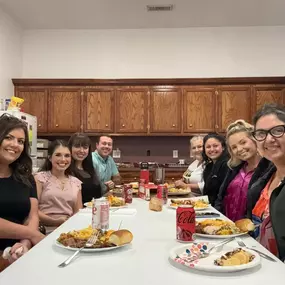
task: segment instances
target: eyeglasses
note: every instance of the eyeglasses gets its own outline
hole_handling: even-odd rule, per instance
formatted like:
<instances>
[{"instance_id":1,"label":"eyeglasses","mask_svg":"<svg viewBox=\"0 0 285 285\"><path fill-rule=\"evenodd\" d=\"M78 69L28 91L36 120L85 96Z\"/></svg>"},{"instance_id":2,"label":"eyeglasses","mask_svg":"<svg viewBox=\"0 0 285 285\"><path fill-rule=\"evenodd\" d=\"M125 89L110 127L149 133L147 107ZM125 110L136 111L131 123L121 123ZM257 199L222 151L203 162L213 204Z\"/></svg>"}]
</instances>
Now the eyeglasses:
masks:
<instances>
[{"instance_id":1,"label":"eyeglasses","mask_svg":"<svg viewBox=\"0 0 285 285\"><path fill-rule=\"evenodd\" d=\"M275 138L279 138L283 136L285 132L285 125L278 125L268 130L260 129L256 130L253 132L252 133L253 137L258 141L264 141L267 137L267 136L269 132L271 136Z\"/></svg>"}]
</instances>

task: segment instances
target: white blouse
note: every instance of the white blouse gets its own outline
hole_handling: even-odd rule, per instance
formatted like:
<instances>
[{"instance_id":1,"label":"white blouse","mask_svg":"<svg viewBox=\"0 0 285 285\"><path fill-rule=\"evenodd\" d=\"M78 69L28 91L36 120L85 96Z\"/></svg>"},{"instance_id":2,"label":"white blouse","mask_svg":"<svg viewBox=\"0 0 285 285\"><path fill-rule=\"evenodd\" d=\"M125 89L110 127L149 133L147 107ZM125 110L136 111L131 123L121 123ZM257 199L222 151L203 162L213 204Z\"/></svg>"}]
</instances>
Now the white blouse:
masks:
<instances>
[{"instance_id":1,"label":"white blouse","mask_svg":"<svg viewBox=\"0 0 285 285\"><path fill-rule=\"evenodd\" d=\"M197 183L199 188L203 195L204 182L203 179L203 170L204 170L202 162L198 167L199 162L198 160L194 160L189 166L187 170L187 171L191 173L191 176L186 179L184 177L185 182L188 184L195 184Z\"/></svg>"}]
</instances>

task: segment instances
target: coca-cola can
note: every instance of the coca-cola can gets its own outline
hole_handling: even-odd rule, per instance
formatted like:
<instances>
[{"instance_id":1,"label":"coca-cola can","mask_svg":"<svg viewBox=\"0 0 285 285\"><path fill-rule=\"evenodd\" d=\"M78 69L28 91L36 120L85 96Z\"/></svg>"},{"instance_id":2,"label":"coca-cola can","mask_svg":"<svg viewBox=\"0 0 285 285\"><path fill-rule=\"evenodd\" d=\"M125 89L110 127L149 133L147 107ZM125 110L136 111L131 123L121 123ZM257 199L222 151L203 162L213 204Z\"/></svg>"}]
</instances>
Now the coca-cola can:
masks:
<instances>
[{"instance_id":1,"label":"coca-cola can","mask_svg":"<svg viewBox=\"0 0 285 285\"><path fill-rule=\"evenodd\" d=\"M93 229L97 229L108 230L109 228L109 207L110 207L109 203L106 198L102 198L98 199L93 199L92 202L93 202L92 207L92 227Z\"/></svg>"},{"instance_id":2,"label":"coca-cola can","mask_svg":"<svg viewBox=\"0 0 285 285\"><path fill-rule=\"evenodd\" d=\"M162 199L164 204L167 204L168 194L168 188L163 184L161 184L157 186L157 198Z\"/></svg>"},{"instance_id":3,"label":"coca-cola can","mask_svg":"<svg viewBox=\"0 0 285 285\"><path fill-rule=\"evenodd\" d=\"M132 203L133 195L133 190L131 185L129 184L124 184L123 191L123 198L125 199L125 203L130 203L128 204Z\"/></svg>"},{"instance_id":4,"label":"coca-cola can","mask_svg":"<svg viewBox=\"0 0 285 285\"><path fill-rule=\"evenodd\" d=\"M176 236L177 240L184 242L189 242L193 241L193 235L195 232L195 212L194 208L190 205L186 205L188 206L179 206L176 211Z\"/></svg>"}]
</instances>

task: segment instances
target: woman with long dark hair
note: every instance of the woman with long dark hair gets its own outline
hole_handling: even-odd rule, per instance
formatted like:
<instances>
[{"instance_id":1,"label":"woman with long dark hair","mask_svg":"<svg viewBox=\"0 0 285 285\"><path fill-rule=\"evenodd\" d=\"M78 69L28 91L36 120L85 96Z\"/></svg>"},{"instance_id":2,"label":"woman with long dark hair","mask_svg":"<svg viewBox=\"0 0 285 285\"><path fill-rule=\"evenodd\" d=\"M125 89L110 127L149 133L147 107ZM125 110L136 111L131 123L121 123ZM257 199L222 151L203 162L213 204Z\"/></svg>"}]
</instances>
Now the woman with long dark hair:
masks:
<instances>
[{"instance_id":1,"label":"woman with long dark hair","mask_svg":"<svg viewBox=\"0 0 285 285\"><path fill-rule=\"evenodd\" d=\"M0 116L0 208L0 271L4 269L7 265L15 260L28 251L31 247L39 242L44 236L38 230L39 221L37 212L38 206L37 194L35 182L32 173L32 161L29 154L30 146L27 128L24 122L7 114ZM2 256L3 250L8 247L11 247L9 261L3 261Z\"/></svg>"},{"instance_id":2,"label":"woman with long dark hair","mask_svg":"<svg viewBox=\"0 0 285 285\"><path fill-rule=\"evenodd\" d=\"M71 150L72 157L71 166L71 171L73 175L79 179L82 183L82 199L83 203L88 202L92 200L92 198L100 198L102 195L101 191L101 187L95 170L93 166L92 159L91 140L87 135L80 133L74 133L70 138L68 143Z\"/></svg>"},{"instance_id":3,"label":"woman with long dark hair","mask_svg":"<svg viewBox=\"0 0 285 285\"><path fill-rule=\"evenodd\" d=\"M39 217L43 225L48 226L47 230L50 231L63 223L70 217L82 208L81 187L81 181L75 177L71 175L71 152L67 142L60 140L55 140L49 145L48 152L48 156L44 164L39 172L35 174L35 178L37 185L39 204Z\"/></svg>"},{"instance_id":4,"label":"woman with long dark hair","mask_svg":"<svg viewBox=\"0 0 285 285\"><path fill-rule=\"evenodd\" d=\"M203 151L202 155L203 159L203 162L205 166L203 173L203 179L205 184L203 194L209 196L209 202L214 206L219 192L220 185L221 186L226 175L228 171L227 160L228 162L229 156L227 150L225 138L217 133L210 133L204 137L203 144Z\"/></svg>"}]
</instances>

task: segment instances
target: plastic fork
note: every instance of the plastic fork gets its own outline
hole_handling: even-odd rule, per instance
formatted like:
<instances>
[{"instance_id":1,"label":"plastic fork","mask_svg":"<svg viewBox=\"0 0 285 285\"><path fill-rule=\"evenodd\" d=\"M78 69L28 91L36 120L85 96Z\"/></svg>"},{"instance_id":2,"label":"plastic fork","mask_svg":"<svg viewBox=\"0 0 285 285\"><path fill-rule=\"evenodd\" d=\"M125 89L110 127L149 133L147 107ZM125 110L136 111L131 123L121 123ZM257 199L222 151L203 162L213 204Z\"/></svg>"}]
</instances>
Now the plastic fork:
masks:
<instances>
[{"instance_id":1,"label":"plastic fork","mask_svg":"<svg viewBox=\"0 0 285 285\"><path fill-rule=\"evenodd\" d=\"M96 242L98 238L99 234L99 230L98 232L92 234L90 238L87 241L83 247L79 248L76 252L63 262L62 263L58 265L58 267L63 268L70 264L73 259L80 253L83 248L89 248L93 246Z\"/></svg>"},{"instance_id":2,"label":"plastic fork","mask_svg":"<svg viewBox=\"0 0 285 285\"><path fill-rule=\"evenodd\" d=\"M277 261L268 255L254 248L251 248L247 246L246 245L241 238L235 238L235 239L240 247L246 248L253 251L257 252L260 256L266 259L271 261L275 262Z\"/></svg>"}]
</instances>

